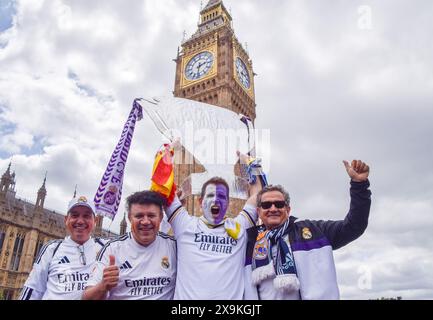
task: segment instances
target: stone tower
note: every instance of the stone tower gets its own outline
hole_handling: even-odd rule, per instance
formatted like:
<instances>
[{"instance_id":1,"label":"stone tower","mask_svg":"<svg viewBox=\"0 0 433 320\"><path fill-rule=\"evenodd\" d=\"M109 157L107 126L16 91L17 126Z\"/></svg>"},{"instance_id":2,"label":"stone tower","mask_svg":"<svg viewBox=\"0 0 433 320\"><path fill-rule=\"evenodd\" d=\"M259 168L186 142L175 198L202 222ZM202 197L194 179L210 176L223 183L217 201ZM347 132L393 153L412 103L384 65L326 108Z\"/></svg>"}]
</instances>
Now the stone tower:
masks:
<instances>
[{"instance_id":1,"label":"stone tower","mask_svg":"<svg viewBox=\"0 0 433 320\"><path fill-rule=\"evenodd\" d=\"M37 196L36 204L35 205L35 209L37 209L41 210L44 208L44 204L47 193L45 185L46 183L46 174L42 185L38 191Z\"/></svg>"},{"instance_id":2,"label":"stone tower","mask_svg":"<svg viewBox=\"0 0 433 320\"><path fill-rule=\"evenodd\" d=\"M5 198L8 191L10 190L14 183L14 174L11 174L10 170L11 166L11 163L9 163L9 165L7 169L3 174L0 181L0 196L3 198Z\"/></svg>"},{"instance_id":3,"label":"stone tower","mask_svg":"<svg viewBox=\"0 0 433 320\"><path fill-rule=\"evenodd\" d=\"M124 213L124 216L121 222L120 227L120 235L122 235L126 234L127 230L126 232L127 228L126 213Z\"/></svg>"},{"instance_id":4,"label":"stone tower","mask_svg":"<svg viewBox=\"0 0 433 320\"><path fill-rule=\"evenodd\" d=\"M200 13L200 20L197 31L189 38L183 41L176 59L176 72L174 90L174 96L198 101L218 106L247 116L254 122L256 115L256 108L254 88L254 75L251 58L236 37L233 28L231 15L224 5L222 0L210 0ZM182 163L175 165L175 181L178 186L192 173L205 171L203 167L194 160L192 164ZM200 208L198 208L197 196L187 198L186 205L188 212L200 215ZM233 199L228 212L237 214L242 208L244 201ZM187 151L182 150L182 159L191 158L190 154L186 155ZM239 167L235 170L239 175Z\"/></svg>"}]
</instances>

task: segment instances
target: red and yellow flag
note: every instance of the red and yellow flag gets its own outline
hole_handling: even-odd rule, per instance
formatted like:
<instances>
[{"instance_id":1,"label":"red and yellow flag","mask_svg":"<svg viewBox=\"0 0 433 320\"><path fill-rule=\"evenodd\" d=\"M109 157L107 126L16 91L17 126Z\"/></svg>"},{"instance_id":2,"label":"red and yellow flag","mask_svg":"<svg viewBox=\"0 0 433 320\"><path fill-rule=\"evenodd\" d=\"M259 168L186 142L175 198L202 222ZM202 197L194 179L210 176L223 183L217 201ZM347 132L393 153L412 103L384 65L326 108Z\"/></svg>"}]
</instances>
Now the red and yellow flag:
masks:
<instances>
[{"instance_id":1,"label":"red and yellow flag","mask_svg":"<svg viewBox=\"0 0 433 320\"><path fill-rule=\"evenodd\" d=\"M176 185L174 181L174 172L173 161L174 149L165 143L161 150L158 151L155 157L152 174L151 181L151 185L150 190L155 191L159 193L164 196L167 200L167 205L171 204L174 198L176 190Z\"/></svg>"}]
</instances>

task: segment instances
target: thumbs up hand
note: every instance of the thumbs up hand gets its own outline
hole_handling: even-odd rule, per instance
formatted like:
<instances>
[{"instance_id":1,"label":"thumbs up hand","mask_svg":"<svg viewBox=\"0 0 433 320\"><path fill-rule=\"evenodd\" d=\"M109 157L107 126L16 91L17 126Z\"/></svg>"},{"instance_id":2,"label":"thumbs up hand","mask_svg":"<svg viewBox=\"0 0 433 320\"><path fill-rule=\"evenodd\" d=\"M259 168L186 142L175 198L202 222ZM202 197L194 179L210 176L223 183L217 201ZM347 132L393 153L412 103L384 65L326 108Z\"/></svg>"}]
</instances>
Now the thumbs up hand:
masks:
<instances>
[{"instance_id":1,"label":"thumbs up hand","mask_svg":"<svg viewBox=\"0 0 433 320\"><path fill-rule=\"evenodd\" d=\"M109 291L118 285L119 277L119 270L118 266L115 265L115 256L111 255L109 255L109 265L103 269L103 277L102 282L105 290Z\"/></svg>"},{"instance_id":2,"label":"thumbs up hand","mask_svg":"<svg viewBox=\"0 0 433 320\"><path fill-rule=\"evenodd\" d=\"M111 255L109 255L109 266L114 266L115 264L115 256Z\"/></svg>"},{"instance_id":3,"label":"thumbs up hand","mask_svg":"<svg viewBox=\"0 0 433 320\"><path fill-rule=\"evenodd\" d=\"M359 182L365 181L368 178L370 169L368 165L360 160L353 160L350 165L349 162L345 160L343 160L344 165L348 174L352 180L352 181Z\"/></svg>"}]
</instances>

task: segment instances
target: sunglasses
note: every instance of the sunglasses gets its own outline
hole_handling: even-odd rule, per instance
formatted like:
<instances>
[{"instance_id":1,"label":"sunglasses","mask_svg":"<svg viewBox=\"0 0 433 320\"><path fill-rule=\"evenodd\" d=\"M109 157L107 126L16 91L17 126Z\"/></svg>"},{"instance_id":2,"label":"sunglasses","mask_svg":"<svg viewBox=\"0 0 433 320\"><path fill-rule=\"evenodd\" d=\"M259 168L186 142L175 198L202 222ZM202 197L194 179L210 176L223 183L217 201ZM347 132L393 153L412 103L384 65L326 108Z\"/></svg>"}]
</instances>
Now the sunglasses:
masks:
<instances>
[{"instance_id":1,"label":"sunglasses","mask_svg":"<svg viewBox=\"0 0 433 320\"><path fill-rule=\"evenodd\" d=\"M262 204L260 205L262 209L269 209L273 206L271 205L275 205L276 208L281 209L285 207L286 206L286 202L284 201L275 201L273 202L269 201L265 201L260 203Z\"/></svg>"}]
</instances>

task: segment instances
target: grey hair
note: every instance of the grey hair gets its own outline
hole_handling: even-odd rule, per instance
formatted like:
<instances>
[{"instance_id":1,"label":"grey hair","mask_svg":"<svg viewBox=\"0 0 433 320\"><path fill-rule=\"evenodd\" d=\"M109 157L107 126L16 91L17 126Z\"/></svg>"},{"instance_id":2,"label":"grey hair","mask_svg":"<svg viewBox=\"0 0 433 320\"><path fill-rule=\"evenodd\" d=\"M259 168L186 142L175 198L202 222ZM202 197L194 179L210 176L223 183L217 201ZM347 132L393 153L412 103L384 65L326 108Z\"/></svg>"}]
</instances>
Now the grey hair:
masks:
<instances>
[{"instance_id":1,"label":"grey hair","mask_svg":"<svg viewBox=\"0 0 433 320\"><path fill-rule=\"evenodd\" d=\"M285 201L287 206L291 205L290 204L290 197L288 192L280 185L269 185L267 186L266 186L258 192L256 200L257 207L260 207L261 205L261 199L263 194L267 192L276 191L280 192L284 197L284 201Z\"/></svg>"}]
</instances>

